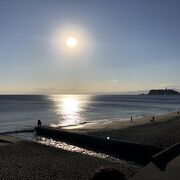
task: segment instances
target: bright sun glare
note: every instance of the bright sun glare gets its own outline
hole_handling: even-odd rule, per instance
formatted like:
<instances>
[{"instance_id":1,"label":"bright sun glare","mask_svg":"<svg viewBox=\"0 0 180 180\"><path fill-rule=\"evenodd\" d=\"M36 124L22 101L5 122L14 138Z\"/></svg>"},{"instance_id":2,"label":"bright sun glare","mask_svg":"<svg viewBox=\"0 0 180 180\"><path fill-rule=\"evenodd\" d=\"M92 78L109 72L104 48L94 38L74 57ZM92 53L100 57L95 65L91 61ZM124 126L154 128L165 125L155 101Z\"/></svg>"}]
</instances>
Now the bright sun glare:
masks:
<instances>
[{"instance_id":1,"label":"bright sun glare","mask_svg":"<svg viewBox=\"0 0 180 180\"><path fill-rule=\"evenodd\" d=\"M73 98L65 98L63 101L63 108L64 112L66 115L71 114L72 115L76 113L78 111L79 107L79 101Z\"/></svg>"},{"instance_id":2,"label":"bright sun glare","mask_svg":"<svg viewBox=\"0 0 180 180\"><path fill-rule=\"evenodd\" d=\"M74 37L68 37L66 40L66 45L71 48L72 48L76 47L78 42L76 38Z\"/></svg>"},{"instance_id":3,"label":"bright sun glare","mask_svg":"<svg viewBox=\"0 0 180 180\"><path fill-rule=\"evenodd\" d=\"M67 57L71 57L66 59L70 60L68 59L75 59L75 57L83 56L89 49L89 44L90 46L91 42L88 35L82 29L74 27L75 28L71 27L72 28L57 29L58 30L54 32L53 39L55 41L52 41L55 46L55 49L58 56L62 53ZM77 57L76 59L78 59Z\"/></svg>"}]
</instances>

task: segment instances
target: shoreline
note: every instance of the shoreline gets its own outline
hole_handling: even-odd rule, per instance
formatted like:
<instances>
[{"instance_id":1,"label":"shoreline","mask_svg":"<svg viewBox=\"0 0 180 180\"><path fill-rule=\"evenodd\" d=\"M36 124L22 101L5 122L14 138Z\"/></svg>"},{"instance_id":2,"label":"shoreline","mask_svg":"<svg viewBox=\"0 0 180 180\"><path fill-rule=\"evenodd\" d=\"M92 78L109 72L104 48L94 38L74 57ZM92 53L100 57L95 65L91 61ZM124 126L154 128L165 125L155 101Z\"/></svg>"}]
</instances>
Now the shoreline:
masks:
<instances>
[{"instance_id":1,"label":"shoreline","mask_svg":"<svg viewBox=\"0 0 180 180\"><path fill-rule=\"evenodd\" d=\"M96 122L89 122L78 125L67 126L63 127L58 127L64 130L70 130L75 132L86 133L101 132L117 130L119 130L132 127L149 124L149 125L155 123L160 123L172 120L173 119L180 117L180 115L176 112L170 112L165 114L159 115L149 115L141 117L135 118L134 118L131 123L131 116L128 121L127 119L125 120L119 119L115 120L111 120L108 122L109 121L100 120ZM155 121L153 123L151 122L152 118L153 116L155 119Z\"/></svg>"}]
</instances>

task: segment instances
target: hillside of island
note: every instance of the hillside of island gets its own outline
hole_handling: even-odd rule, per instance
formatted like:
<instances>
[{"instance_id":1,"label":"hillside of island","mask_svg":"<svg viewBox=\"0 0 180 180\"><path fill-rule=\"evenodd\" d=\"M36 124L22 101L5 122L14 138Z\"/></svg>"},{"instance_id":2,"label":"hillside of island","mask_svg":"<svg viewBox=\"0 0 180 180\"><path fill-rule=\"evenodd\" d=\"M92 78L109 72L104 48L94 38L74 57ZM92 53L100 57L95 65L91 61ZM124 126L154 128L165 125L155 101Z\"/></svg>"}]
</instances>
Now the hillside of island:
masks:
<instances>
[{"instance_id":1,"label":"hillside of island","mask_svg":"<svg viewBox=\"0 0 180 180\"><path fill-rule=\"evenodd\" d=\"M148 95L180 95L180 93L179 92L172 89L153 89L149 91Z\"/></svg>"}]
</instances>

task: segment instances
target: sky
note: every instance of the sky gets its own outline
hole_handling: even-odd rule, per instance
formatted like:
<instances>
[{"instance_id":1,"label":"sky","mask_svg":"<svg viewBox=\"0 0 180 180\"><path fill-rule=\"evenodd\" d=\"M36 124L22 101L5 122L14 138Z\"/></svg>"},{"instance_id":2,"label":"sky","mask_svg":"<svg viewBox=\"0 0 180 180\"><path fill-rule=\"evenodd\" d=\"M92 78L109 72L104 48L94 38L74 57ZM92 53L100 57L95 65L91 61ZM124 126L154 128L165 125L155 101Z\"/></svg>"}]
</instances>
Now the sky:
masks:
<instances>
[{"instance_id":1,"label":"sky","mask_svg":"<svg viewBox=\"0 0 180 180\"><path fill-rule=\"evenodd\" d=\"M167 87L170 88L180 89L180 10L180 0L174 0L86 0L0 0L0 94L7 94L36 94L81 93L117 93L133 91L137 91ZM68 35L77 37L78 45L73 49L66 46L65 39Z\"/></svg>"}]
</instances>

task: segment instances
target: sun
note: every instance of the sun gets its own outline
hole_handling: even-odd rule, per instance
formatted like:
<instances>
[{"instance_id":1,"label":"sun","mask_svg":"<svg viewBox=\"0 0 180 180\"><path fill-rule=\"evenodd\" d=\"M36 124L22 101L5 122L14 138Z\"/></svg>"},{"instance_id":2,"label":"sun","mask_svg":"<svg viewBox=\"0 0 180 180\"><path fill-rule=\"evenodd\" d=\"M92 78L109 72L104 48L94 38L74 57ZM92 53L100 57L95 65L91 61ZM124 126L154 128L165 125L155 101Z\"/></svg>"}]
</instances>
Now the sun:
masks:
<instances>
[{"instance_id":1,"label":"sun","mask_svg":"<svg viewBox=\"0 0 180 180\"><path fill-rule=\"evenodd\" d=\"M66 40L66 45L71 48L73 48L77 46L78 42L76 38L71 36L72 37L68 37Z\"/></svg>"}]
</instances>

